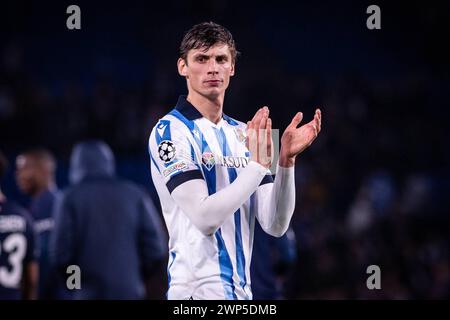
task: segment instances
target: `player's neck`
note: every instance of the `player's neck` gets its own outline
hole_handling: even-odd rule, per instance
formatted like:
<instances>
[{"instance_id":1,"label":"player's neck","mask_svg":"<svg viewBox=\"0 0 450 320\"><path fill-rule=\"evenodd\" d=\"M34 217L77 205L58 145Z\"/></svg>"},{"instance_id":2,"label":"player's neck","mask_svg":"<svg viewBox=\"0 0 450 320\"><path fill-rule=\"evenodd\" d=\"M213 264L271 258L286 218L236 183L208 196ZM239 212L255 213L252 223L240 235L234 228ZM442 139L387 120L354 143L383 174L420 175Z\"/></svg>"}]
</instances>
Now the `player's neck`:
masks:
<instances>
[{"instance_id":1,"label":"player's neck","mask_svg":"<svg viewBox=\"0 0 450 320\"><path fill-rule=\"evenodd\" d=\"M224 94L212 99L209 98L192 91L190 91L187 97L187 101L188 101L201 113L203 117L207 118L210 121L216 124L219 122L222 117L223 108Z\"/></svg>"},{"instance_id":2,"label":"player's neck","mask_svg":"<svg viewBox=\"0 0 450 320\"><path fill-rule=\"evenodd\" d=\"M56 188L56 185L54 181L50 181L50 182L44 184L40 186L39 187L32 195L32 198L37 198L43 194L45 192L53 190Z\"/></svg>"}]
</instances>

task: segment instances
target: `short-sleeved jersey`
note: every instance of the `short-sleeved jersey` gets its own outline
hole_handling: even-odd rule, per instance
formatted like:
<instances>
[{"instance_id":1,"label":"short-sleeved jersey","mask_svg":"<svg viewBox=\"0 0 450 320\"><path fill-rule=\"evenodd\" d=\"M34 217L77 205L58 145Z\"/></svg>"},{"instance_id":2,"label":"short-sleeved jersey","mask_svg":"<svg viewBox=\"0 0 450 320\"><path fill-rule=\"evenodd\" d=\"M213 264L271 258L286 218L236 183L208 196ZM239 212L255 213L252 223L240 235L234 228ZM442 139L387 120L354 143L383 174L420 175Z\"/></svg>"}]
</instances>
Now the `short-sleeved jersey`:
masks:
<instances>
[{"instance_id":1,"label":"short-sleeved jersey","mask_svg":"<svg viewBox=\"0 0 450 320\"><path fill-rule=\"evenodd\" d=\"M21 287L22 278L25 267L28 263L37 259L38 255L38 251L35 244L35 234L31 218L27 212L19 206L6 202L0 202L0 300L14 300L22 298Z\"/></svg>"},{"instance_id":2,"label":"short-sleeved jersey","mask_svg":"<svg viewBox=\"0 0 450 320\"><path fill-rule=\"evenodd\" d=\"M168 299L252 299L249 268L251 256L256 209L254 196L250 197L235 213L231 215L215 233L209 236L202 234L175 202L171 195L172 191L184 182L194 179L202 179L206 182L209 194L214 194L232 183L249 162L249 152L245 143L245 124L224 115L222 119L216 124L203 117L195 107L187 101L185 96L181 96L175 108L161 119L152 130L149 140L152 179L159 196L164 217L169 234L169 259L168 266L169 284ZM269 171L260 184L274 182Z\"/></svg>"}]
</instances>

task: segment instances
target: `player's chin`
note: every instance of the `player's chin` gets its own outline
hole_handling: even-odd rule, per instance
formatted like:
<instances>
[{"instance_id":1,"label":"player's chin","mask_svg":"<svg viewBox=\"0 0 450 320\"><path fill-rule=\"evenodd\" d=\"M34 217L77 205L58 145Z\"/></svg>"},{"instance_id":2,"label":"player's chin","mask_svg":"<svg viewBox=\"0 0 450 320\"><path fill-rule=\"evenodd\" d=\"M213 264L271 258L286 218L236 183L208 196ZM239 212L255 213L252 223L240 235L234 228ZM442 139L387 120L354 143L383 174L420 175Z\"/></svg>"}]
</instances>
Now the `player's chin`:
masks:
<instances>
[{"instance_id":1,"label":"player's chin","mask_svg":"<svg viewBox=\"0 0 450 320\"><path fill-rule=\"evenodd\" d=\"M215 87L211 87L204 90L204 96L209 97L207 98L213 99L219 97L222 93L223 95L224 90L223 88Z\"/></svg>"},{"instance_id":2,"label":"player's chin","mask_svg":"<svg viewBox=\"0 0 450 320\"><path fill-rule=\"evenodd\" d=\"M226 86L222 83L218 84L220 85L208 85L203 88L204 92L208 94L221 94L225 91L227 86Z\"/></svg>"},{"instance_id":3,"label":"player's chin","mask_svg":"<svg viewBox=\"0 0 450 320\"><path fill-rule=\"evenodd\" d=\"M24 183L18 183L18 187L21 192L27 194L31 193L33 189L31 185Z\"/></svg>"}]
</instances>

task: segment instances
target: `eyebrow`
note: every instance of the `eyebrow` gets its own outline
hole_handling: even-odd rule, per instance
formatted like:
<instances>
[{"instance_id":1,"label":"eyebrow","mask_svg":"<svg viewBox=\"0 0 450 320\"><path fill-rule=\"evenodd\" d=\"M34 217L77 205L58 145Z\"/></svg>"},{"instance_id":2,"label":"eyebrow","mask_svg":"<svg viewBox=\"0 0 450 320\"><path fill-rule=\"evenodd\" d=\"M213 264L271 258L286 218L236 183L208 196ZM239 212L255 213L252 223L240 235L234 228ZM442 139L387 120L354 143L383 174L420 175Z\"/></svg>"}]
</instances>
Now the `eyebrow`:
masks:
<instances>
[{"instance_id":1,"label":"eyebrow","mask_svg":"<svg viewBox=\"0 0 450 320\"><path fill-rule=\"evenodd\" d=\"M216 58L217 60L217 58L228 59L228 56L225 54L219 54L221 55L217 55Z\"/></svg>"},{"instance_id":2,"label":"eyebrow","mask_svg":"<svg viewBox=\"0 0 450 320\"><path fill-rule=\"evenodd\" d=\"M206 54L202 53L196 53L198 54L194 54L194 58L200 58L198 57L205 58L209 58L210 56Z\"/></svg>"},{"instance_id":3,"label":"eyebrow","mask_svg":"<svg viewBox=\"0 0 450 320\"><path fill-rule=\"evenodd\" d=\"M208 55L204 53L197 53L195 54L194 54L193 58L197 59L198 58L207 58L207 59L211 58L212 55ZM228 59L228 56L225 54L220 54L216 56L216 60L217 58L224 59Z\"/></svg>"}]
</instances>

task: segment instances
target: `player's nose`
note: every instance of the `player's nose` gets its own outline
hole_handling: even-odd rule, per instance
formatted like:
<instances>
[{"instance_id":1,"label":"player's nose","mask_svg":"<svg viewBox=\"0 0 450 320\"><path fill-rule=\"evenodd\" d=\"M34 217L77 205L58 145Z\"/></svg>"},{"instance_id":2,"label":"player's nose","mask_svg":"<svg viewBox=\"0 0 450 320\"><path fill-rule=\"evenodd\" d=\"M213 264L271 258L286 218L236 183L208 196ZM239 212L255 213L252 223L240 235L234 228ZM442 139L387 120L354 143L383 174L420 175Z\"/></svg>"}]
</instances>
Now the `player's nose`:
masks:
<instances>
[{"instance_id":1,"label":"player's nose","mask_svg":"<svg viewBox=\"0 0 450 320\"><path fill-rule=\"evenodd\" d=\"M208 71L209 75L211 73L215 74L218 73L218 63L214 60L216 59L210 59L208 62Z\"/></svg>"}]
</instances>

